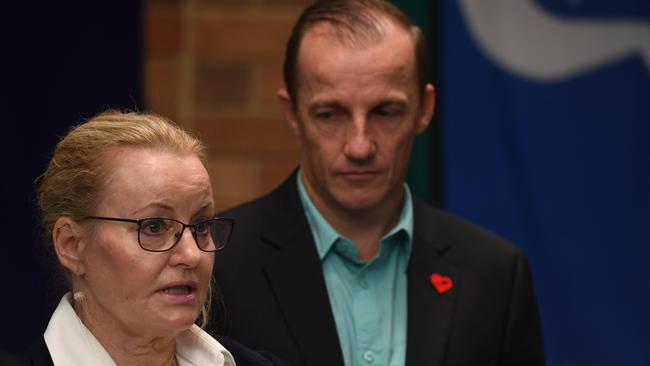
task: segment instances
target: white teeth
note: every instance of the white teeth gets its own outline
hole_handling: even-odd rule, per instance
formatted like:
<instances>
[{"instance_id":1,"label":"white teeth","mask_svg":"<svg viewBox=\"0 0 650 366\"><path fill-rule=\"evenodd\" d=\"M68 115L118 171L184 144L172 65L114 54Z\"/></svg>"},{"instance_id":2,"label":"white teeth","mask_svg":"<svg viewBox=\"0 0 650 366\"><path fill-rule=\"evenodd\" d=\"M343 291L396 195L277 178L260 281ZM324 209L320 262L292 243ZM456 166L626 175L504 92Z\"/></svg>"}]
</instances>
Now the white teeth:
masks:
<instances>
[{"instance_id":1,"label":"white teeth","mask_svg":"<svg viewBox=\"0 0 650 366\"><path fill-rule=\"evenodd\" d=\"M174 295L185 295L191 293L192 289L188 286L183 286L181 287L176 287L163 289L163 292Z\"/></svg>"}]
</instances>

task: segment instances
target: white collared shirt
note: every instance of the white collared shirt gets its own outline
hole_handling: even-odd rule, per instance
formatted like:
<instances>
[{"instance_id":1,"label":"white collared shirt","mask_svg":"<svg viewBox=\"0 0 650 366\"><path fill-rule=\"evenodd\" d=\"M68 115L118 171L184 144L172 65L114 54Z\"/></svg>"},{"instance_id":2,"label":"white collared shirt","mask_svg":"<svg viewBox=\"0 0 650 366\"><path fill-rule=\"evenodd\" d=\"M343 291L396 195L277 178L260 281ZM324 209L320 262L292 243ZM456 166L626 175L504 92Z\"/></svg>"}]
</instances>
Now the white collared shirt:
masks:
<instances>
[{"instance_id":1,"label":"white collared shirt","mask_svg":"<svg viewBox=\"0 0 650 366\"><path fill-rule=\"evenodd\" d=\"M89 365L104 366L116 366L115 362L94 336L81 321L75 312L70 301L71 293L64 295L52 316L44 335L45 342L55 366L85 366ZM194 323L190 328L180 333L176 338L176 357L180 366L198 366L202 365L235 366L235 362L230 352Z\"/></svg>"}]
</instances>

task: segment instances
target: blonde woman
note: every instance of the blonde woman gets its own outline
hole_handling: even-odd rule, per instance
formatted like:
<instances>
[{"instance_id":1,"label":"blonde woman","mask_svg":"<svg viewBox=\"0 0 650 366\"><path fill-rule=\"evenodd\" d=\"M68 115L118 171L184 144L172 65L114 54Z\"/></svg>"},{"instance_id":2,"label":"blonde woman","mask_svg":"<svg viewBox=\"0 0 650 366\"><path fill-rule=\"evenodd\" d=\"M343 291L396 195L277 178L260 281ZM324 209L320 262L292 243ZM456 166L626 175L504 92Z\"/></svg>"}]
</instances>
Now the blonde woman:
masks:
<instances>
[{"instance_id":1,"label":"blonde woman","mask_svg":"<svg viewBox=\"0 0 650 366\"><path fill-rule=\"evenodd\" d=\"M42 216L46 238L57 258L71 291L62 298L51 318L43 338L21 361L34 365L184 365L235 365L233 354L194 323L206 324L210 299L210 286L215 253L227 244L234 225L231 219L215 217L211 181L206 168L204 144L172 123L158 116L110 111L102 114L72 129L58 144L47 169L38 182L38 201ZM272 361L227 339L242 356L242 364L273 365Z\"/></svg>"}]
</instances>

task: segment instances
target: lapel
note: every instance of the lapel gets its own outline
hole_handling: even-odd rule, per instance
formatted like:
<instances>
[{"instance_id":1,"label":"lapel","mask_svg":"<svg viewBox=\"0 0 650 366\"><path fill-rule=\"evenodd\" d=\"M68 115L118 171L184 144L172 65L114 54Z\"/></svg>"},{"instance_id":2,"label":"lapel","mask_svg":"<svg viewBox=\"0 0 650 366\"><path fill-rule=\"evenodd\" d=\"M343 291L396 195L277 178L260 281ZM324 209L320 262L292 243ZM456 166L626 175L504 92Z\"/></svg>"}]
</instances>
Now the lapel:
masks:
<instances>
[{"instance_id":1,"label":"lapel","mask_svg":"<svg viewBox=\"0 0 650 366\"><path fill-rule=\"evenodd\" d=\"M406 365L443 365L447 342L449 338L456 295L461 285L459 271L445 258L445 254L450 248L451 243L448 236L435 217L434 211L418 200L414 198L414 235L412 251L408 269L408 305ZM453 282L453 287L447 292L440 294L434 288L430 280L430 276L435 273L450 277Z\"/></svg>"},{"instance_id":2,"label":"lapel","mask_svg":"<svg viewBox=\"0 0 650 366\"><path fill-rule=\"evenodd\" d=\"M264 271L274 295L306 365L313 366L344 365L335 324L318 255L316 250L314 241L299 198L296 183L295 171L278 189L272 196L272 199L265 208L268 219L262 226L262 240L278 248L277 253L264 264Z\"/></svg>"},{"instance_id":3,"label":"lapel","mask_svg":"<svg viewBox=\"0 0 650 366\"><path fill-rule=\"evenodd\" d=\"M31 363L28 365L39 366L54 366L53 362L50 355L48 348L43 337L41 337L38 342L31 347L29 351L29 356Z\"/></svg>"}]
</instances>

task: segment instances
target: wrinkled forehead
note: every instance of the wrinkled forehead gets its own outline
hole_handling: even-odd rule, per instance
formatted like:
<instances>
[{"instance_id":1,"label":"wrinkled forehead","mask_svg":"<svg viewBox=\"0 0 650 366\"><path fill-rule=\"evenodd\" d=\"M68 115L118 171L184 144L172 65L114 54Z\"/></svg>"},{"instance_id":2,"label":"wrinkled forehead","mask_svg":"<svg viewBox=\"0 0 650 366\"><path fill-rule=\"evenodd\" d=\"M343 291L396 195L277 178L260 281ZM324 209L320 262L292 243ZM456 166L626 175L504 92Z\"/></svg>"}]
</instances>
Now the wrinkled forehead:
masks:
<instances>
[{"instance_id":1,"label":"wrinkled forehead","mask_svg":"<svg viewBox=\"0 0 650 366\"><path fill-rule=\"evenodd\" d=\"M210 190L210 179L201 159L195 154L187 152L183 153L162 148L148 147L120 147L106 152L100 164L102 172L97 181L97 197L100 201L108 195L131 193L143 196L157 192L188 189Z\"/></svg>"},{"instance_id":2,"label":"wrinkled forehead","mask_svg":"<svg viewBox=\"0 0 650 366\"><path fill-rule=\"evenodd\" d=\"M322 24L306 33L299 51L297 64L298 74L298 86L315 81L320 82L335 79L336 75L346 74L358 82L365 78L371 80L378 77L391 79L416 85L415 52L414 42L408 32L389 23L382 26L381 34L376 34L370 38L357 39L353 41L348 38L342 38L335 28L328 24Z\"/></svg>"},{"instance_id":3,"label":"wrinkled forehead","mask_svg":"<svg viewBox=\"0 0 650 366\"><path fill-rule=\"evenodd\" d=\"M380 42L389 36L401 32L408 33L408 29L402 27L394 21L384 16L371 14L365 17L361 17L356 21L339 21L335 19L323 20L315 22L306 30L301 41L301 45L312 35L330 38L331 41L350 48L357 49L368 47Z\"/></svg>"}]
</instances>

